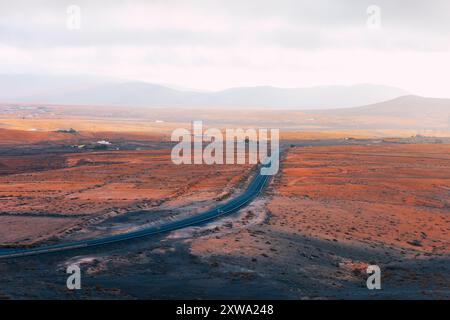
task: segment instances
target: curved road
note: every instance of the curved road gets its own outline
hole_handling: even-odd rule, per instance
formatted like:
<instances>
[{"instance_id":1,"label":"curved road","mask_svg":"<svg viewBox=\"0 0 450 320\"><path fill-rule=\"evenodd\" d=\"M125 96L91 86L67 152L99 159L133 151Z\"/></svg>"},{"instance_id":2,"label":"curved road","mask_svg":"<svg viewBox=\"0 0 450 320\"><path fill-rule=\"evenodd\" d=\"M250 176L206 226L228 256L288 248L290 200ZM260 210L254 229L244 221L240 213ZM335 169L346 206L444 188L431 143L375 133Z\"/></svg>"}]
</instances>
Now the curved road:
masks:
<instances>
[{"instance_id":1,"label":"curved road","mask_svg":"<svg viewBox=\"0 0 450 320\"><path fill-rule=\"evenodd\" d=\"M260 174L260 167L258 167L256 174L244 193L232 199L226 203L215 208L197 215L172 222L167 223L159 226L154 226L136 231L122 234L114 235L96 239L84 240L72 242L26 249L0 249L0 258L34 255L60 251L64 251L81 248L97 246L134 239L163 233L184 228L189 226L198 225L204 223L222 216L234 213L251 202L263 189L266 186L270 176Z\"/></svg>"}]
</instances>

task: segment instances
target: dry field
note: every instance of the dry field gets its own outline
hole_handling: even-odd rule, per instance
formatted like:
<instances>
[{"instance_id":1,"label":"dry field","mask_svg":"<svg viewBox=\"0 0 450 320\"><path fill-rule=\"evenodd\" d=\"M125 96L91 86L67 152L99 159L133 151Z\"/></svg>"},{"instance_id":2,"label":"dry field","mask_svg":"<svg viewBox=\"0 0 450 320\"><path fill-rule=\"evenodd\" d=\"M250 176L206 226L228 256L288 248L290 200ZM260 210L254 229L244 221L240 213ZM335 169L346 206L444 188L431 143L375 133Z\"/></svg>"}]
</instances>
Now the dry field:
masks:
<instances>
[{"instance_id":1,"label":"dry field","mask_svg":"<svg viewBox=\"0 0 450 320\"><path fill-rule=\"evenodd\" d=\"M261 108L230 108L226 109L210 108L134 108L95 106L28 105L0 105L0 129L11 129L24 131L26 136L27 131L38 133L55 131L59 129L73 128L78 131L88 134L107 132L135 134L139 136L154 136L168 138L173 129L181 127L188 128L193 120L202 120L205 127L226 128L280 128L282 139L322 139L352 137L357 138L392 137L409 137L418 134L436 137L449 137L450 134L445 115L427 120L422 117L391 116L363 115L355 116L333 112L313 111L284 110ZM57 139L54 135L50 139Z\"/></svg>"},{"instance_id":2,"label":"dry field","mask_svg":"<svg viewBox=\"0 0 450 320\"><path fill-rule=\"evenodd\" d=\"M283 233L287 229L295 229L305 235L315 238L355 245L386 246L398 249L413 249L419 252L437 254L450 254L450 145L395 145L393 146L359 146L300 148L291 151L286 159L281 177L276 186L276 193L268 208L280 221L285 220L286 224L277 226Z\"/></svg>"},{"instance_id":3,"label":"dry field","mask_svg":"<svg viewBox=\"0 0 450 320\"><path fill-rule=\"evenodd\" d=\"M33 243L56 236L68 228L73 227L86 220L104 215L125 214L130 211L150 209L166 204L178 207L206 203L212 203L217 199L229 196L230 190L249 174L251 166L195 166L187 165L177 166L172 163L169 149L160 150L124 151L105 151L58 154L46 154L19 156L0 156L0 243L4 245Z\"/></svg>"},{"instance_id":4,"label":"dry field","mask_svg":"<svg viewBox=\"0 0 450 320\"><path fill-rule=\"evenodd\" d=\"M359 291L348 289L355 285L365 296L365 268L370 264L380 264L384 272L385 293L398 297L416 297L434 293L436 297L448 297L450 284L441 266L428 267L431 262L449 258L450 251L450 145L373 145L369 146L346 146L290 148L282 165L281 171L272 184L263 203L244 210L251 215L266 213L265 223L249 224L248 217L243 219L244 227L234 223L234 230L222 225L215 234L201 237L191 242L191 252L224 270L228 261L235 261L249 278L258 275L264 278L279 280L279 289L294 297L338 297L351 296ZM398 296L394 290L401 288ZM435 291L429 292L434 285ZM417 287L423 287L422 293Z\"/></svg>"}]
</instances>

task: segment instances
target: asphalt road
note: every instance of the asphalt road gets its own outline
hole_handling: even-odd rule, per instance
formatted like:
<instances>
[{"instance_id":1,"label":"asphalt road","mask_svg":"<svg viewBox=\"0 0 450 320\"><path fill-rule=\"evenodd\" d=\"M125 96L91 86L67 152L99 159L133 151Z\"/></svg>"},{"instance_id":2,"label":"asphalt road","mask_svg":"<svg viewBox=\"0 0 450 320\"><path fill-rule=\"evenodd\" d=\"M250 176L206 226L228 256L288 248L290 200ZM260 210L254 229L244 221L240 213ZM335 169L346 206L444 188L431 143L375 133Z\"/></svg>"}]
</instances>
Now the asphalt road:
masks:
<instances>
[{"instance_id":1,"label":"asphalt road","mask_svg":"<svg viewBox=\"0 0 450 320\"><path fill-rule=\"evenodd\" d=\"M245 192L229 201L210 210L194 216L167 223L159 226L154 226L136 231L94 239L71 242L24 249L0 249L0 258L34 255L42 254L59 251L65 251L75 249L99 246L112 243L125 241L133 239L155 235L184 228L189 226L200 225L222 216L231 214L236 212L250 203L254 198L258 196L268 183L270 176L261 175L259 167L255 176L250 183Z\"/></svg>"}]
</instances>

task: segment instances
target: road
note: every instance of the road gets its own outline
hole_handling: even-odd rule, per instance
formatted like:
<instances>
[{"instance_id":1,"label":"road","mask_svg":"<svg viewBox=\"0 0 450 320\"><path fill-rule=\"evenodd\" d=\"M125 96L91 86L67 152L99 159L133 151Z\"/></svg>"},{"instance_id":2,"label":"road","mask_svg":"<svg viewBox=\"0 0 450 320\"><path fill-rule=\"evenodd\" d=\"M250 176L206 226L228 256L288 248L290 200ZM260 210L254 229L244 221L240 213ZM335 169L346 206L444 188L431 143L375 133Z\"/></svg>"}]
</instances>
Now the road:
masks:
<instances>
[{"instance_id":1,"label":"road","mask_svg":"<svg viewBox=\"0 0 450 320\"><path fill-rule=\"evenodd\" d=\"M245 192L227 202L212 209L197 215L164 224L158 226L154 226L136 231L94 239L71 242L24 249L0 249L0 259L4 258L43 254L53 252L62 251L99 246L112 243L121 242L133 239L145 237L159 234L180 229L191 226L199 225L225 215L228 215L236 212L250 203L256 197L257 197L267 184L271 176L260 175L260 168L257 168L256 173Z\"/></svg>"}]
</instances>

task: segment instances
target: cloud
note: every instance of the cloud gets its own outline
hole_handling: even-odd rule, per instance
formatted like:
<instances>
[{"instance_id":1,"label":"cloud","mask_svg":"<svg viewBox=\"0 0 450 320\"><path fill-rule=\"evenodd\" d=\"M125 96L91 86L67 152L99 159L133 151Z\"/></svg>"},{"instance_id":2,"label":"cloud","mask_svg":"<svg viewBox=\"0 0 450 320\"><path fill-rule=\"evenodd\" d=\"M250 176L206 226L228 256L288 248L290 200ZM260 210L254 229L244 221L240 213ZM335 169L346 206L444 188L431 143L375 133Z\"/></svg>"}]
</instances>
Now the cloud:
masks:
<instances>
[{"instance_id":1,"label":"cloud","mask_svg":"<svg viewBox=\"0 0 450 320\"><path fill-rule=\"evenodd\" d=\"M345 1L320 0L312 1L284 0L277 1L261 0L239 1L235 0L145 1L89 1L85 0L59 1L31 1L18 0L12 3L0 3L0 73L19 72L97 74L210 89L218 89L231 86L266 84L292 87L334 83L341 84L376 82L402 87L410 91L427 95L450 95L441 83L449 83L442 70L449 74L449 62L444 58L450 51L448 36L450 32L450 3L446 1L375 1L381 10L381 30L372 30L366 27L367 7L374 3L365 0ZM81 9L81 30L66 29L67 5L77 4Z\"/></svg>"},{"instance_id":2,"label":"cloud","mask_svg":"<svg viewBox=\"0 0 450 320\"><path fill-rule=\"evenodd\" d=\"M277 2L264 0L242 1L231 0L223 1L206 0L176 1L84 1L74 1L81 9L82 30L71 33L66 27L67 14L66 9L73 2L60 1L42 1L28 2L20 1L7 6L3 3L0 14L0 39L2 43L25 47L46 46L133 45L175 45L179 44L227 46L242 42L263 45L290 46L315 49L319 48L330 49L341 46L345 42L348 46L365 48L369 45L382 49L388 45L392 48L411 48L435 50L441 48L448 49L448 41L444 41L450 31L450 21L446 13L450 12L450 4L446 1L434 1L424 6L423 1L378 1L378 5L381 9L384 41L371 42L366 26L368 1L304 1L282 0ZM423 40L427 40L427 47L424 49Z\"/></svg>"}]
</instances>

